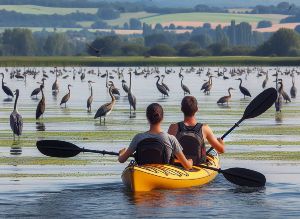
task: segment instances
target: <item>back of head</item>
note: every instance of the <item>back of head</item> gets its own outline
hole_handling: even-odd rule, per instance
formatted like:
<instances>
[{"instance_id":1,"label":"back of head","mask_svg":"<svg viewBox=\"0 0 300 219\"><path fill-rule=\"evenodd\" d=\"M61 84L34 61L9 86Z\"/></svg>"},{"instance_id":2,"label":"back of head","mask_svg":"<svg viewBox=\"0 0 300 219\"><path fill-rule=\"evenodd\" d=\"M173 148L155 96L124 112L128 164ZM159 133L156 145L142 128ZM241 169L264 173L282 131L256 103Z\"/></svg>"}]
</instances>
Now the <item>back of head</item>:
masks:
<instances>
[{"instance_id":1,"label":"back of head","mask_svg":"<svg viewBox=\"0 0 300 219\"><path fill-rule=\"evenodd\" d=\"M181 110L184 114L184 116L190 117L195 115L195 114L198 110L198 104L196 98L193 96L186 96L182 99L181 106Z\"/></svg>"},{"instance_id":2,"label":"back of head","mask_svg":"<svg viewBox=\"0 0 300 219\"><path fill-rule=\"evenodd\" d=\"M160 123L163 119L164 114L163 109L161 105L157 103L152 103L147 107L146 114L148 120L150 124L154 125Z\"/></svg>"}]
</instances>

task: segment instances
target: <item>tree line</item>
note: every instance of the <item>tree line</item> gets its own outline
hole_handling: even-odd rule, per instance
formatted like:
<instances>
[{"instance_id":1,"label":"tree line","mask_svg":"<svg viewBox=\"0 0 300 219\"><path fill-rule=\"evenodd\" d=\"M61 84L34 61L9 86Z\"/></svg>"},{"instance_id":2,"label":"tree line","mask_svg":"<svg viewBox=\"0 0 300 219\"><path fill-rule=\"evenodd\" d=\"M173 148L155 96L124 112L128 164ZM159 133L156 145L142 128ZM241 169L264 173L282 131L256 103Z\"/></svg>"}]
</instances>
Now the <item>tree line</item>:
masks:
<instances>
[{"instance_id":1,"label":"tree line","mask_svg":"<svg viewBox=\"0 0 300 219\"><path fill-rule=\"evenodd\" d=\"M231 39L227 39L220 29L215 32L215 38L211 38L210 35L203 32L176 34L172 32L156 32L142 36L120 36L113 33L97 33L96 39L92 33L90 36L91 42L89 43L87 39L83 37L86 33L81 33L82 36L76 32L61 33L42 31L33 33L27 29L14 28L16 29L8 29L3 32L0 37L0 56L60 56L81 55L104 56L205 56L236 56L247 55L270 56L300 56L300 35L295 31L287 29L281 29L273 34L265 41L257 45L245 45L236 43L232 45ZM244 40L248 37L244 35Z\"/></svg>"}]
</instances>

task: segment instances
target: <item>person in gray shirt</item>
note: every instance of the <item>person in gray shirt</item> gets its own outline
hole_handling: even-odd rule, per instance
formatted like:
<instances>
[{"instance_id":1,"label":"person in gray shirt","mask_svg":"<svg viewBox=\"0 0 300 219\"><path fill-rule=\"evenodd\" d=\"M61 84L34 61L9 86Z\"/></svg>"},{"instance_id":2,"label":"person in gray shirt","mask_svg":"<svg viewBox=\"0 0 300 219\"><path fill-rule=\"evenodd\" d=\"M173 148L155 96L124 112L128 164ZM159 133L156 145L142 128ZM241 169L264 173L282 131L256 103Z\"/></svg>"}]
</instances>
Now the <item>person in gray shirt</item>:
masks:
<instances>
[{"instance_id":1,"label":"person in gray shirt","mask_svg":"<svg viewBox=\"0 0 300 219\"><path fill-rule=\"evenodd\" d=\"M173 154L185 169L191 169L193 165L193 161L190 159L186 159L186 158L182 151L182 148L176 137L167 133L162 130L161 125L163 118L163 110L162 106L157 103L151 103L147 108L146 113L147 119L150 125L149 131L142 133L137 134L132 140L128 148L124 148L119 151L119 157L118 159L120 163L124 163L137 149L139 143L144 140L150 138L158 139L165 146L167 159L169 162L171 159L171 157Z\"/></svg>"}]
</instances>

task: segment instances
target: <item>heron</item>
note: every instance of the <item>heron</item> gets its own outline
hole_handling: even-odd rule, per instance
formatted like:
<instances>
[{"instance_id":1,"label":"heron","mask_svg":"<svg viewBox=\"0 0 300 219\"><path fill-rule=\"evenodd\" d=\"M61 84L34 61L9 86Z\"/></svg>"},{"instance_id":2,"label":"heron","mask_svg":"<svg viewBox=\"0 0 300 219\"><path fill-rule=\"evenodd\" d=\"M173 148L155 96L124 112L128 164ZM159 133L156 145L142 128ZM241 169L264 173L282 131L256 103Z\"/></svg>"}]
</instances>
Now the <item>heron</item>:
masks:
<instances>
[{"instance_id":1,"label":"heron","mask_svg":"<svg viewBox=\"0 0 300 219\"><path fill-rule=\"evenodd\" d=\"M190 92L189 88L185 85L184 86L183 81L184 77L181 73L180 77L182 78L181 81L181 87L184 92L184 97L186 94L190 94Z\"/></svg>"},{"instance_id":2,"label":"heron","mask_svg":"<svg viewBox=\"0 0 300 219\"><path fill-rule=\"evenodd\" d=\"M59 91L59 86L57 78L58 79L57 69L56 71L56 79L52 86L52 90L53 94L57 94Z\"/></svg>"},{"instance_id":3,"label":"heron","mask_svg":"<svg viewBox=\"0 0 300 219\"><path fill-rule=\"evenodd\" d=\"M217 102L217 104L222 104L223 105L226 101L228 107L229 101L230 101L232 96L230 91L235 89L231 87L228 89L228 93L229 95L228 96L224 96L220 98Z\"/></svg>"},{"instance_id":4,"label":"heron","mask_svg":"<svg viewBox=\"0 0 300 219\"><path fill-rule=\"evenodd\" d=\"M242 79L240 78L234 80L239 80L240 81L239 88L241 92L244 96L244 100L246 96L252 97L251 96L251 95L247 88L243 87L242 84Z\"/></svg>"},{"instance_id":5,"label":"heron","mask_svg":"<svg viewBox=\"0 0 300 219\"><path fill-rule=\"evenodd\" d=\"M170 90L168 86L163 82L165 78L165 75L160 76L162 77L161 84L161 85L165 87L165 88L169 93Z\"/></svg>"},{"instance_id":6,"label":"heron","mask_svg":"<svg viewBox=\"0 0 300 219\"><path fill-rule=\"evenodd\" d=\"M88 82L89 87L91 92L89 98L87 100L87 111L90 112L91 112L91 105L93 101L93 92L92 83L96 83L90 80Z\"/></svg>"},{"instance_id":7,"label":"heron","mask_svg":"<svg viewBox=\"0 0 300 219\"><path fill-rule=\"evenodd\" d=\"M293 75L292 80L292 86L290 90L291 99L292 98L296 98L297 88L296 90L294 77Z\"/></svg>"},{"instance_id":8,"label":"heron","mask_svg":"<svg viewBox=\"0 0 300 219\"><path fill-rule=\"evenodd\" d=\"M1 73L2 77L2 88L5 93L9 96L13 98L14 96L14 95L10 88L6 86L5 85L4 79L4 75L5 74Z\"/></svg>"},{"instance_id":9,"label":"heron","mask_svg":"<svg viewBox=\"0 0 300 219\"><path fill-rule=\"evenodd\" d=\"M168 92L164 86L160 84L159 85L160 76L155 76L155 78L157 78L156 86L159 91L163 96L163 97L168 96L169 96Z\"/></svg>"},{"instance_id":10,"label":"heron","mask_svg":"<svg viewBox=\"0 0 300 219\"><path fill-rule=\"evenodd\" d=\"M70 97L70 87L71 87L73 86L69 84L68 87L68 92L61 100L61 101L60 105L65 104L65 108L66 108L66 104L68 101Z\"/></svg>"},{"instance_id":11,"label":"heron","mask_svg":"<svg viewBox=\"0 0 300 219\"><path fill-rule=\"evenodd\" d=\"M132 93L132 74L133 73L129 72L130 78L130 82L128 95L128 99L130 107L130 118L131 116L131 111L132 111L131 109L132 107L135 112L136 108L136 98Z\"/></svg>"},{"instance_id":12,"label":"heron","mask_svg":"<svg viewBox=\"0 0 300 219\"><path fill-rule=\"evenodd\" d=\"M40 92L41 91L40 86L39 87L33 90L31 94L31 98L32 96L36 96L36 100L37 98L37 96ZM42 78L42 83L43 87L44 86L44 82L46 79L47 78ZM40 82L36 82L39 84L41 84Z\"/></svg>"},{"instance_id":13,"label":"heron","mask_svg":"<svg viewBox=\"0 0 300 219\"><path fill-rule=\"evenodd\" d=\"M129 92L129 89L127 85L126 86L126 81L124 80L122 80L122 87L126 94L127 93Z\"/></svg>"},{"instance_id":14,"label":"heron","mask_svg":"<svg viewBox=\"0 0 300 219\"><path fill-rule=\"evenodd\" d=\"M120 96L120 94L119 89L116 88L113 82L114 81L109 81L109 86L112 87L112 93L113 95L117 95Z\"/></svg>"},{"instance_id":15,"label":"heron","mask_svg":"<svg viewBox=\"0 0 300 219\"><path fill-rule=\"evenodd\" d=\"M262 88L264 89L265 88L269 78L268 77L268 71L266 74L266 78L264 80L262 84Z\"/></svg>"},{"instance_id":16,"label":"heron","mask_svg":"<svg viewBox=\"0 0 300 219\"><path fill-rule=\"evenodd\" d=\"M36 111L36 119L39 119L42 115L43 117L43 115L45 111L45 98L43 90L44 89L44 85L43 84L40 86L40 90L42 94L42 97L37 106Z\"/></svg>"},{"instance_id":17,"label":"heron","mask_svg":"<svg viewBox=\"0 0 300 219\"><path fill-rule=\"evenodd\" d=\"M213 76L211 74L208 79L208 81L204 82L200 90L204 90L205 91L210 82L210 81Z\"/></svg>"},{"instance_id":18,"label":"heron","mask_svg":"<svg viewBox=\"0 0 300 219\"><path fill-rule=\"evenodd\" d=\"M211 94L210 93L210 91L212 87L212 78L215 76L211 76L210 75L209 80L207 84L204 88L204 91L203 92L207 95Z\"/></svg>"},{"instance_id":19,"label":"heron","mask_svg":"<svg viewBox=\"0 0 300 219\"><path fill-rule=\"evenodd\" d=\"M111 98L111 102L105 104L100 107L97 111L94 117L94 119L100 118L100 126L102 121L101 118L104 117L104 126L105 124L105 120L106 116L108 116L112 111L115 104L115 98L113 94L112 93L112 86L110 86L109 89L109 94Z\"/></svg>"},{"instance_id":20,"label":"heron","mask_svg":"<svg viewBox=\"0 0 300 219\"><path fill-rule=\"evenodd\" d=\"M16 97L14 105L14 109L10 116L10 126L13 132L14 139L15 139L15 135L19 136L18 137L22 134L23 126L23 121L22 117L19 113L17 109L17 103L19 96L19 89L16 89L15 93Z\"/></svg>"},{"instance_id":21,"label":"heron","mask_svg":"<svg viewBox=\"0 0 300 219\"><path fill-rule=\"evenodd\" d=\"M291 102L291 100L288 94L284 91L283 87L283 83L282 79L278 79L279 82L277 83L280 84L280 88L279 86L278 91L282 96L283 98L286 102L287 104L287 102Z\"/></svg>"}]
</instances>

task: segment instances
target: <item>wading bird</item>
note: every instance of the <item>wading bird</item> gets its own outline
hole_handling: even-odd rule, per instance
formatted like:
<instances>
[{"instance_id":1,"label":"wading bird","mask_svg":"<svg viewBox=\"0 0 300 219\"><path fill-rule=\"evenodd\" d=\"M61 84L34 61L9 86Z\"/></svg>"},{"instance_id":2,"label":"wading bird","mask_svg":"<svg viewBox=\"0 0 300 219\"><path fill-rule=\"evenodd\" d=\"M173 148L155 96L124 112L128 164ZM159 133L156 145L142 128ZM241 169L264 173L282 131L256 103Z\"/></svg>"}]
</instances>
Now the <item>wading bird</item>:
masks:
<instances>
[{"instance_id":1,"label":"wading bird","mask_svg":"<svg viewBox=\"0 0 300 219\"><path fill-rule=\"evenodd\" d=\"M37 96L40 92L41 91L40 86L39 87L33 90L31 94L31 97L36 96L36 100L37 98ZM42 85L44 86L44 81L47 79L43 78L42 81ZM40 82L38 82L36 83L41 84Z\"/></svg>"},{"instance_id":2,"label":"wading bird","mask_svg":"<svg viewBox=\"0 0 300 219\"><path fill-rule=\"evenodd\" d=\"M111 102L105 104L100 107L97 111L94 117L94 119L100 118L100 126L102 121L101 118L104 117L104 126L105 124L105 120L106 116L108 116L112 111L115 104L115 98L113 94L112 93L112 86L110 86L109 90L109 94L111 98Z\"/></svg>"},{"instance_id":3,"label":"wading bird","mask_svg":"<svg viewBox=\"0 0 300 219\"><path fill-rule=\"evenodd\" d=\"M58 79L57 69L56 71L56 79L52 86L52 91L54 95L58 93L59 91L59 86L57 78Z\"/></svg>"},{"instance_id":4,"label":"wading bird","mask_svg":"<svg viewBox=\"0 0 300 219\"><path fill-rule=\"evenodd\" d=\"M68 92L61 100L61 101L60 105L65 104L65 108L66 108L66 104L68 101L70 97L70 87L71 87L73 86L69 84L68 87Z\"/></svg>"},{"instance_id":5,"label":"wading bird","mask_svg":"<svg viewBox=\"0 0 300 219\"><path fill-rule=\"evenodd\" d=\"M168 86L163 82L165 78L165 75L160 76L162 77L161 84L161 85L165 87L165 88L169 93L170 90Z\"/></svg>"},{"instance_id":6,"label":"wading bird","mask_svg":"<svg viewBox=\"0 0 300 219\"><path fill-rule=\"evenodd\" d=\"M2 77L2 88L3 90L6 94L7 95L13 98L14 96L14 95L10 88L6 86L5 85L4 79L4 75L5 74L1 73Z\"/></svg>"},{"instance_id":7,"label":"wading bird","mask_svg":"<svg viewBox=\"0 0 300 219\"><path fill-rule=\"evenodd\" d=\"M45 98L43 90L44 89L44 85L41 85L40 88L41 94L42 92L42 97L37 106L36 111L36 119L39 119L42 115L43 117L43 115L45 111Z\"/></svg>"},{"instance_id":8,"label":"wading bird","mask_svg":"<svg viewBox=\"0 0 300 219\"><path fill-rule=\"evenodd\" d=\"M129 72L130 78L130 82L128 95L128 99L130 107L130 118L131 116L131 111L132 111L131 109L132 107L135 113L136 107L136 98L132 93L132 74L133 73Z\"/></svg>"},{"instance_id":9,"label":"wading bird","mask_svg":"<svg viewBox=\"0 0 300 219\"><path fill-rule=\"evenodd\" d=\"M293 75L292 80L292 86L290 90L291 99L292 98L296 98L297 88L296 90L294 77Z\"/></svg>"},{"instance_id":10,"label":"wading bird","mask_svg":"<svg viewBox=\"0 0 300 219\"><path fill-rule=\"evenodd\" d=\"M224 96L220 98L217 102L217 104L221 104L224 105L222 104L227 103L227 107L229 105L229 101L230 101L232 96L230 91L233 90L234 90L234 89L230 87L228 90L228 94L230 94L228 96Z\"/></svg>"},{"instance_id":11,"label":"wading bird","mask_svg":"<svg viewBox=\"0 0 300 219\"><path fill-rule=\"evenodd\" d=\"M279 82L277 83L281 86L278 88L278 92L282 95L283 99L287 102L285 103L290 102L291 102L291 100L288 94L285 92L283 87L283 83L282 79L278 79Z\"/></svg>"},{"instance_id":12,"label":"wading bird","mask_svg":"<svg viewBox=\"0 0 300 219\"><path fill-rule=\"evenodd\" d=\"M243 87L242 84L242 79L240 78L234 80L239 80L240 82L239 88L241 92L244 96L244 100L246 96L252 97L251 96L251 95L247 88Z\"/></svg>"},{"instance_id":13,"label":"wading bird","mask_svg":"<svg viewBox=\"0 0 300 219\"><path fill-rule=\"evenodd\" d=\"M20 136L22 134L23 126L23 121L22 117L19 113L17 109L17 103L19 96L19 89L16 89L15 93L16 97L14 105L14 109L10 116L10 126L13 132L14 139L15 139L15 135Z\"/></svg>"},{"instance_id":14,"label":"wading bird","mask_svg":"<svg viewBox=\"0 0 300 219\"><path fill-rule=\"evenodd\" d=\"M87 111L90 112L91 112L91 105L93 101L93 90L91 82L92 83L96 83L94 82L89 80L88 82L89 86L91 92L89 98L87 100Z\"/></svg>"},{"instance_id":15,"label":"wading bird","mask_svg":"<svg viewBox=\"0 0 300 219\"><path fill-rule=\"evenodd\" d=\"M262 84L262 88L264 89L265 88L269 78L268 77L268 71L266 74L266 78L264 80Z\"/></svg>"},{"instance_id":16,"label":"wading bird","mask_svg":"<svg viewBox=\"0 0 300 219\"><path fill-rule=\"evenodd\" d=\"M189 88L185 85L184 86L183 81L184 77L181 73L180 77L182 78L181 81L181 87L184 93L184 97L186 94L190 94L190 92Z\"/></svg>"},{"instance_id":17,"label":"wading bird","mask_svg":"<svg viewBox=\"0 0 300 219\"><path fill-rule=\"evenodd\" d=\"M127 85L126 86L126 81L124 80L122 80L122 87L126 94L127 93L129 92L129 89Z\"/></svg>"},{"instance_id":18,"label":"wading bird","mask_svg":"<svg viewBox=\"0 0 300 219\"><path fill-rule=\"evenodd\" d=\"M168 92L164 86L160 84L159 85L160 76L155 76L156 79L157 77L156 86L157 88L160 93L161 93L164 99L165 96L169 96Z\"/></svg>"}]
</instances>

